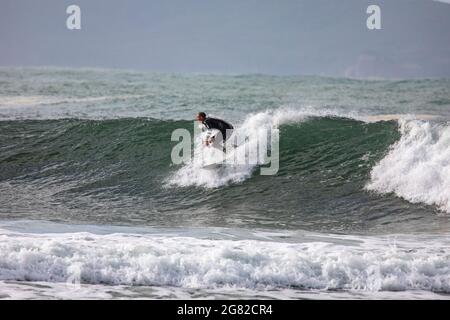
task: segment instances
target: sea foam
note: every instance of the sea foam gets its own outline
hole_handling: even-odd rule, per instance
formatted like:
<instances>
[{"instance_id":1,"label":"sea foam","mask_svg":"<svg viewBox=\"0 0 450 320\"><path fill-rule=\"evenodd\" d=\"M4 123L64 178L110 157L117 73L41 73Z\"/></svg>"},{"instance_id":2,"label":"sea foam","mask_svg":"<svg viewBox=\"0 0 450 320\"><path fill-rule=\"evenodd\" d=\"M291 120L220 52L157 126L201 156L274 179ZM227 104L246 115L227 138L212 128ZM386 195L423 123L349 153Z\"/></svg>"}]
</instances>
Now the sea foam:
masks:
<instances>
[{"instance_id":1,"label":"sea foam","mask_svg":"<svg viewBox=\"0 0 450 320\"><path fill-rule=\"evenodd\" d=\"M399 120L400 140L393 145L387 155L372 169L370 181L365 188L381 193L393 193L413 203L423 203L436 206L445 213L450 213L450 127L446 124L415 120Z\"/></svg>"},{"instance_id":2,"label":"sea foam","mask_svg":"<svg viewBox=\"0 0 450 320\"><path fill-rule=\"evenodd\" d=\"M31 234L0 229L0 281L39 281L44 282L119 285L157 286L187 288L241 288L255 290L296 288L307 290L315 289L324 290L392 291L420 290L450 293L450 252L448 247L449 239L447 235L431 238L417 236L413 238L404 236L390 237L335 236L334 240L318 235L306 241L278 241L209 239L186 236L169 236L153 234L95 234L87 232L71 233Z\"/></svg>"}]
</instances>

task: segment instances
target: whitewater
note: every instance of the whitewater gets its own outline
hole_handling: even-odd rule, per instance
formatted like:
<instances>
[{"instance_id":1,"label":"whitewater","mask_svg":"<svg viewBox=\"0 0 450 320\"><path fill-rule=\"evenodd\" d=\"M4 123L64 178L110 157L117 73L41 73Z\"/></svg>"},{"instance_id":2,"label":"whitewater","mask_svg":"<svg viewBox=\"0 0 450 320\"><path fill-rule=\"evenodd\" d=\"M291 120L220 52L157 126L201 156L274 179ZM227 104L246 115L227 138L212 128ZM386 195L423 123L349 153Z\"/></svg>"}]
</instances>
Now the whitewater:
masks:
<instances>
[{"instance_id":1,"label":"whitewater","mask_svg":"<svg viewBox=\"0 0 450 320\"><path fill-rule=\"evenodd\" d=\"M104 234L98 234L81 230L90 228L78 226L78 232L50 233L19 233L2 228L0 248L4 254L0 259L1 280L74 284L138 286L153 286L190 289L247 289L264 291L299 290L347 290L349 295L356 291L370 292L415 290L442 293L450 293L449 267L449 237L431 239L427 237L415 237L411 239L405 236L365 237L339 236L292 232L287 234L272 232L252 231L250 239L232 239L236 235L225 229L214 230L211 234L199 234L195 237L179 234L181 230L147 230L143 233L122 233L103 230ZM200 232L195 230L190 230L191 235ZM249 231L237 230L243 234ZM17 227L17 222L10 227Z\"/></svg>"}]
</instances>

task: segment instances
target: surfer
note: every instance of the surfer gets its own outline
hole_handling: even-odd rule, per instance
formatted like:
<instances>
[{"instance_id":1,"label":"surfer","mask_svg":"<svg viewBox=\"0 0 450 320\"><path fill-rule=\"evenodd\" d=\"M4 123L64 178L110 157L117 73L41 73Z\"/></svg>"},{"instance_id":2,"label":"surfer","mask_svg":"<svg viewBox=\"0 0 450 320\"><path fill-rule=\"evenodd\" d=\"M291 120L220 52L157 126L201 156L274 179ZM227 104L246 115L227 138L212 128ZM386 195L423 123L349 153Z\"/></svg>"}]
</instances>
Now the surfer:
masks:
<instances>
[{"instance_id":1,"label":"surfer","mask_svg":"<svg viewBox=\"0 0 450 320\"><path fill-rule=\"evenodd\" d=\"M232 125L225 121L224 120L210 117L207 117L205 113L203 112L199 112L196 118L196 120L202 123L206 128L207 129L216 129L220 131L221 133L221 137L224 145L225 145L225 141L231 137L232 131L234 128ZM208 139L205 143L207 145L211 144L215 142L216 136L212 136L212 137ZM220 142L219 138L216 142Z\"/></svg>"}]
</instances>

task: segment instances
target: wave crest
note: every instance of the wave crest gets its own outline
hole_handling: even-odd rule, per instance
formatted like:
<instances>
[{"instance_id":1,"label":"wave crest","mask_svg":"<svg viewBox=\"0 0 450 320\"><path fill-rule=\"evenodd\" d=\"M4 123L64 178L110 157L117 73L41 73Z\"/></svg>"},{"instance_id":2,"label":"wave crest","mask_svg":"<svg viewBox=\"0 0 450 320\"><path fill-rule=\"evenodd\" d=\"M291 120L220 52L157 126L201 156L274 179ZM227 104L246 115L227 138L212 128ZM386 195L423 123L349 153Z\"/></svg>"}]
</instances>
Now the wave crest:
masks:
<instances>
[{"instance_id":1,"label":"wave crest","mask_svg":"<svg viewBox=\"0 0 450 320\"><path fill-rule=\"evenodd\" d=\"M370 182L366 186L366 190L372 190L383 194L393 192L397 195L413 203L423 203L436 206L444 212L450 213L450 129L449 125L420 121L399 120L401 139L393 145L387 155L372 169Z\"/></svg>"}]
</instances>

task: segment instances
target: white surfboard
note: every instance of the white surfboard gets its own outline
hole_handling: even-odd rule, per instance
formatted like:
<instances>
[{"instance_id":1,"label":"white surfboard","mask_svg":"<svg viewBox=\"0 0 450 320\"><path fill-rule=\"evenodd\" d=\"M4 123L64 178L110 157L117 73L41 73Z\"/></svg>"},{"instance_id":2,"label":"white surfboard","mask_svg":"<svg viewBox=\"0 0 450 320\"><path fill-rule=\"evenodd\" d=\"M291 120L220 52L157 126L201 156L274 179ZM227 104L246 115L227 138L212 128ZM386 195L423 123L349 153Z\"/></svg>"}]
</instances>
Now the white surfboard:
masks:
<instances>
[{"instance_id":1,"label":"white surfboard","mask_svg":"<svg viewBox=\"0 0 450 320\"><path fill-rule=\"evenodd\" d=\"M204 158L202 162L202 168L207 169L215 169L222 166L226 164L227 154L223 152L223 146L222 139L217 135L222 133L216 129L208 129L201 134L202 143L204 150ZM214 142L207 145L206 142L211 140L212 138Z\"/></svg>"}]
</instances>

